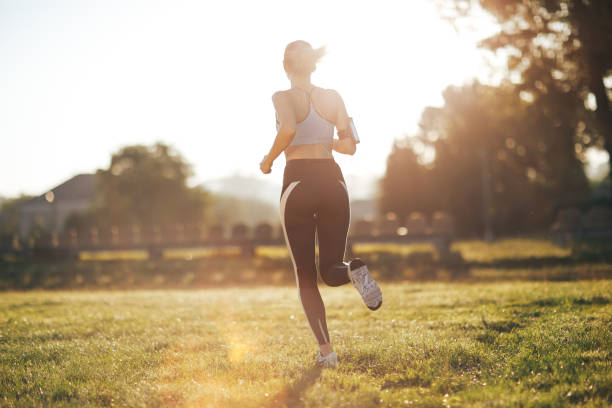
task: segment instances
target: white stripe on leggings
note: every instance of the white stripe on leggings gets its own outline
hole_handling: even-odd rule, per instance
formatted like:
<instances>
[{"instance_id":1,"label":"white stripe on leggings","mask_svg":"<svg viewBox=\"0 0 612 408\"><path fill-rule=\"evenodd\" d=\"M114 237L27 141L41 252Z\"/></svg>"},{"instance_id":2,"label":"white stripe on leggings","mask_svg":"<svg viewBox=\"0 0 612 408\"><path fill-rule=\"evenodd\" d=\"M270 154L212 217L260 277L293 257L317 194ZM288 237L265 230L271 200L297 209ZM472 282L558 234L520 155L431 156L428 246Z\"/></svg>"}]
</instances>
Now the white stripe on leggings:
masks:
<instances>
[{"instance_id":1,"label":"white stripe on leggings","mask_svg":"<svg viewBox=\"0 0 612 408\"><path fill-rule=\"evenodd\" d=\"M349 212L349 227L350 225L351 214L350 207L350 198L348 193L348 189L344 181L339 180L339 182L343 187L345 190L347 195L347 199L349 202L348 210ZM347 233L345 237L345 243L344 248L345 246L345 253L346 251L348 235L348 230ZM350 272L350 266L347 265L347 275L349 270ZM350 275L349 273L349 277L350 279Z\"/></svg>"},{"instance_id":2,"label":"white stripe on leggings","mask_svg":"<svg viewBox=\"0 0 612 408\"><path fill-rule=\"evenodd\" d=\"M281 223L283 230L286 242L287 247L294 267L294 271L296 280L296 284L299 290L299 284L297 274L297 269L295 259L293 254L291 248L286 229L285 222L285 210L288 198L292 191L301 181L294 181L287 187L281 198L280 205L280 215Z\"/></svg>"},{"instance_id":3,"label":"white stripe on leggings","mask_svg":"<svg viewBox=\"0 0 612 408\"><path fill-rule=\"evenodd\" d=\"M318 319L319 329L320 327L321 333L323 337L326 342L326 344L330 344L329 340L325 335L325 333L322 327L322 325L320 319Z\"/></svg>"},{"instance_id":4,"label":"white stripe on leggings","mask_svg":"<svg viewBox=\"0 0 612 408\"><path fill-rule=\"evenodd\" d=\"M342 185L345 190L347 194L348 197L348 190L346 185L345 182L344 182L340 180L339 181L341 185Z\"/></svg>"}]
</instances>

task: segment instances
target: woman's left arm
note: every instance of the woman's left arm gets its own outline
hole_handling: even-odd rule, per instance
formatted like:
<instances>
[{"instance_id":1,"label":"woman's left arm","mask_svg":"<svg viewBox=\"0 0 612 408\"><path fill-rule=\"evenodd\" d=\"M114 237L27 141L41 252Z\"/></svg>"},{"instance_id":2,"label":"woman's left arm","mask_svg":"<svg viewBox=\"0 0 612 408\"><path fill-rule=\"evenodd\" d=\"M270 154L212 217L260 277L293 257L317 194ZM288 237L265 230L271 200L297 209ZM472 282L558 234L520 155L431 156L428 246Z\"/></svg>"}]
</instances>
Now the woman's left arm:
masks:
<instances>
[{"instance_id":1,"label":"woman's left arm","mask_svg":"<svg viewBox=\"0 0 612 408\"><path fill-rule=\"evenodd\" d=\"M339 138L333 140L333 144L332 149L342 154L353 155L356 151L356 144L352 136L352 133L349 124L350 119L347 113L345 105L341 96L336 91L332 91L335 99L336 109L336 120L335 124L338 131L337 131Z\"/></svg>"},{"instance_id":2,"label":"woman's left arm","mask_svg":"<svg viewBox=\"0 0 612 408\"><path fill-rule=\"evenodd\" d=\"M272 99L280 126L273 144L269 152L264 158L260 164L260 168L263 173L267 174L271 172L271 168L274 161L285 149L291 142L296 132L296 122L295 115L285 94L278 92L273 95Z\"/></svg>"}]
</instances>

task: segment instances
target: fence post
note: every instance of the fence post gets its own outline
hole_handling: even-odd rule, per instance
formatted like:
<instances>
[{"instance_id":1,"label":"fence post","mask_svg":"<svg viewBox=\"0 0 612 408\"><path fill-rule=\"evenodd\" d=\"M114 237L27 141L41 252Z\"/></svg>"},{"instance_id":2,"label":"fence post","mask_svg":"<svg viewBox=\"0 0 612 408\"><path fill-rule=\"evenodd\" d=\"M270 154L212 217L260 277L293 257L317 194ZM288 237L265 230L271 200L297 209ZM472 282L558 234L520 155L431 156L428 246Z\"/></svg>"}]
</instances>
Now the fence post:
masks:
<instances>
[{"instance_id":1,"label":"fence post","mask_svg":"<svg viewBox=\"0 0 612 408\"><path fill-rule=\"evenodd\" d=\"M162 259L163 255L161 248L154 246L150 246L148 249L149 259L152 260L157 260Z\"/></svg>"},{"instance_id":2,"label":"fence post","mask_svg":"<svg viewBox=\"0 0 612 408\"><path fill-rule=\"evenodd\" d=\"M251 257L255 256L255 248L256 248L253 241L249 239L246 239L241 246L241 248L242 256L247 257Z\"/></svg>"}]
</instances>

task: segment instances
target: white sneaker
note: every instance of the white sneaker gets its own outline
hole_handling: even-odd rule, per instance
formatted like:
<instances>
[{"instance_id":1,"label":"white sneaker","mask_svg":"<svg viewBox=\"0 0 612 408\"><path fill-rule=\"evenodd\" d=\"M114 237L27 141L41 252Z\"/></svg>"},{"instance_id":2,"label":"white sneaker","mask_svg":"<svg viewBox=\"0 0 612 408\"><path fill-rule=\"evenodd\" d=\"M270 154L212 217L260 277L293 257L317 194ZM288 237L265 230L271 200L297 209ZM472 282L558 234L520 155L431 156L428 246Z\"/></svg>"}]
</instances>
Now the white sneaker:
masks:
<instances>
[{"instance_id":1,"label":"white sneaker","mask_svg":"<svg viewBox=\"0 0 612 408\"><path fill-rule=\"evenodd\" d=\"M350 264L348 268L348 273L351 281L362 297L367 307L372 310L376 310L382 305L382 293L380 288L376 282L372 277L366 265L361 260L354 260L350 262L355 266L359 266L355 268L357 269L351 270ZM355 262L359 265L354 265Z\"/></svg>"},{"instance_id":2,"label":"white sneaker","mask_svg":"<svg viewBox=\"0 0 612 408\"><path fill-rule=\"evenodd\" d=\"M336 367L338 363L338 358L335 352L332 351L332 352L325 356L321 355L320 351L319 351L317 359L317 364L325 368L329 368Z\"/></svg>"}]
</instances>

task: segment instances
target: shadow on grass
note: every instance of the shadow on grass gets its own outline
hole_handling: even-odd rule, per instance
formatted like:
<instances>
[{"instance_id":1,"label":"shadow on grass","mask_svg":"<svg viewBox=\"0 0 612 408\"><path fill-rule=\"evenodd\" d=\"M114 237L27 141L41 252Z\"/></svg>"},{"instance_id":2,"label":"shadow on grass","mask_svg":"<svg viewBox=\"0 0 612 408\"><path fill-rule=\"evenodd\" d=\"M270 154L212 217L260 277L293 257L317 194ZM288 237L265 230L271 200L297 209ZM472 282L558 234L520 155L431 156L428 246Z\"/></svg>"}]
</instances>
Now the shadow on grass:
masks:
<instances>
[{"instance_id":1,"label":"shadow on grass","mask_svg":"<svg viewBox=\"0 0 612 408\"><path fill-rule=\"evenodd\" d=\"M269 408L284 407L303 407L304 405L302 398L304 394L315 382L321 375L323 368L316 365L302 372L300 377L296 379L293 383L285 387L271 402L268 406Z\"/></svg>"}]
</instances>

